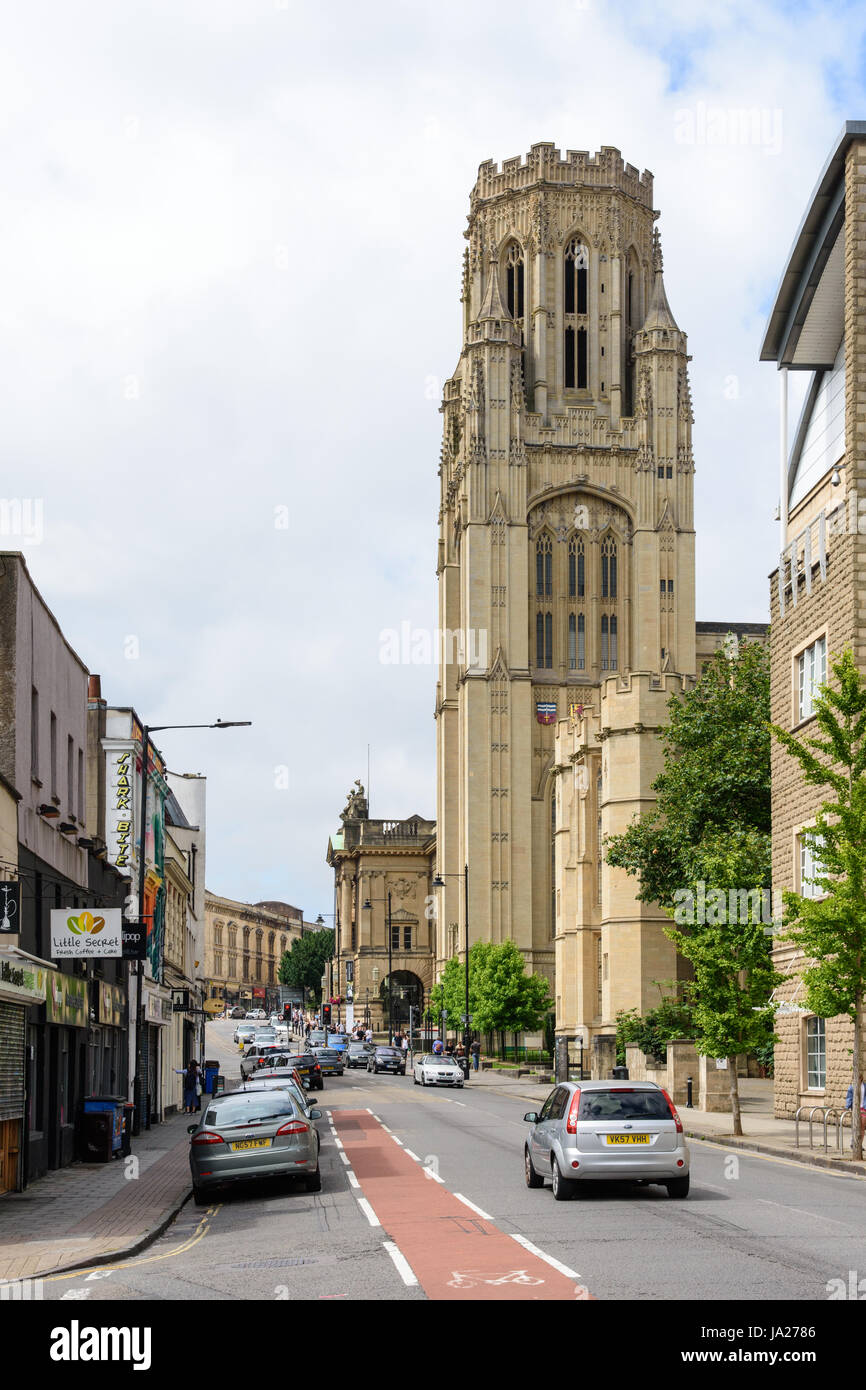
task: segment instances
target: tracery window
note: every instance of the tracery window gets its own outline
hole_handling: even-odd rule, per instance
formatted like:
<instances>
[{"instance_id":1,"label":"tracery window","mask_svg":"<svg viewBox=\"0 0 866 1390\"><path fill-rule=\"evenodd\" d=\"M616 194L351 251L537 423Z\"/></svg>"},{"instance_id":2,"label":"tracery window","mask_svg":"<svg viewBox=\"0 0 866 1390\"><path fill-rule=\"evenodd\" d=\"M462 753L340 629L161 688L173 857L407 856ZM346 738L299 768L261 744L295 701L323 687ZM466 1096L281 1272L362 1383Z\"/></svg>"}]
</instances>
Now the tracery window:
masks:
<instances>
[{"instance_id":1,"label":"tracery window","mask_svg":"<svg viewBox=\"0 0 866 1390\"><path fill-rule=\"evenodd\" d=\"M577 238L572 238L565 252L565 312L583 315L588 312L588 250Z\"/></svg>"},{"instance_id":2,"label":"tracery window","mask_svg":"<svg viewBox=\"0 0 866 1390\"><path fill-rule=\"evenodd\" d=\"M522 319L524 315L524 268L523 251L516 242L510 245L507 252L505 261L506 277L506 301L509 312L514 320Z\"/></svg>"},{"instance_id":3,"label":"tracery window","mask_svg":"<svg viewBox=\"0 0 866 1390\"><path fill-rule=\"evenodd\" d=\"M552 597L552 542L549 536L542 536L536 544L536 595L540 597Z\"/></svg>"},{"instance_id":4,"label":"tracery window","mask_svg":"<svg viewBox=\"0 0 866 1390\"><path fill-rule=\"evenodd\" d=\"M601 598L617 599L617 549L616 544L611 538L607 538L602 544L601 551Z\"/></svg>"},{"instance_id":5,"label":"tracery window","mask_svg":"<svg viewBox=\"0 0 866 1390\"><path fill-rule=\"evenodd\" d=\"M551 668L553 664L553 625L552 614L538 612L536 619L536 666L543 668Z\"/></svg>"}]
</instances>

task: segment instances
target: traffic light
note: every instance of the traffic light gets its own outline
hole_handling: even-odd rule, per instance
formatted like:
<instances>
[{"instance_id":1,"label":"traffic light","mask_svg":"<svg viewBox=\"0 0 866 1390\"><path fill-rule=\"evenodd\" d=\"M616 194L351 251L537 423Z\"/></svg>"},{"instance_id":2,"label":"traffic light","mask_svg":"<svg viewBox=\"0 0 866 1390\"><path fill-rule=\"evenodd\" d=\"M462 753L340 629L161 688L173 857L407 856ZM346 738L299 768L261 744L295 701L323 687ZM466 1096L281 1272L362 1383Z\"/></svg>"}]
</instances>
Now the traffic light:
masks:
<instances>
[{"instance_id":1,"label":"traffic light","mask_svg":"<svg viewBox=\"0 0 866 1390\"><path fill-rule=\"evenodd\" d=\"M331 1007L330 1003L323 1003L322 1008L322 1021L324 1026L330 1025L331 1021Z\"/></svg>"}]
</instances>

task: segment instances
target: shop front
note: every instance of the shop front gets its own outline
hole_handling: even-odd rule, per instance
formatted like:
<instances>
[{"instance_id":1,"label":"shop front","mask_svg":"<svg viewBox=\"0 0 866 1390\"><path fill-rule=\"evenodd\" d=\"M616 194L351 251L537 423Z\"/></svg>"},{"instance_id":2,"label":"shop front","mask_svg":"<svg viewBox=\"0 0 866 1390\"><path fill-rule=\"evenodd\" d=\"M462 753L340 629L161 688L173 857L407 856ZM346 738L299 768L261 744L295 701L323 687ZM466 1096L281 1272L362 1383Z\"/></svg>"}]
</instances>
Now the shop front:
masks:
<instances>
[{"instance_id":1,"label":"shop front","mask_svg":"<svg viewBox=\"0 0 866 1390\"><path fill-rule=\"evenodd\" d=\"M76 1121L80 1103L87 1092L87 1048L89 1015L88 982L81 976L48 969L46 973L45 1026L43 1032L44 1064L40 1071L45 1090L34 1098L32 1113L40 1126L37 1132L31 1131L31 1147L44 1155L44 1168L57 1169L74 1161L76 1146Z\"/></svg>"},{"instance_id":2,"label":"shop front","mask_svg":"<svg viewBox=\"0 0 866 1390\"><path fill-rule=\"evenodd\" d=\"M91 993L91 1024L89 1038L88 1095L125 1095L127 1084L127 1064L126 1057L127 1035L127 986L101 980L93 982Z\"/></svg>"},{"instance_id":3,"label":"shop front","mask_svg":"<svg viewBox=\"0 0 866 1390\"><path fill-rule=\"evenodd\" d=\"M166 1098L171 1105L173 1075L169 1078L170 1050L163 1042L164 1030L171 1025L173 1018L171 990L144 979L144 1026L142 1034L139 1064L140 1123L143 1128L162 1121Z\"/></svg>"},{"instance_id":4,"label":"shop front","mask_svg":"<svg viewBox=\"0 0 866 1390\"><path fill-rule=\"evenodd\" d=\"M46 988L46 969L16 950L0 953L0 1193L19 1190L26 1184L27 1088L27 1022L28 1010L44 1003Z\"/></svg>"}]
</instances>

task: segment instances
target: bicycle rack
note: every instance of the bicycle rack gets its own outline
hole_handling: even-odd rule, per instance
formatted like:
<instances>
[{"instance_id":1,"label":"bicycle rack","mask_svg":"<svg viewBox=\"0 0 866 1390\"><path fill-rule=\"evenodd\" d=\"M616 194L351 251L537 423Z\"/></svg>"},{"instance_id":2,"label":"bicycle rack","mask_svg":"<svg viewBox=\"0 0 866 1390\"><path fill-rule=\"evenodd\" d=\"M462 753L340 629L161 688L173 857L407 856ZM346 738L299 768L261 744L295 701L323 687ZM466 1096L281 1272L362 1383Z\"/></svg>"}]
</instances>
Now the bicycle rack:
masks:
<instances>
[{"instance_id":1,"label":"bicycle rack","mask_svg":"<svg viewBox=\"0 0 866 1390\"><path fill-rule=\"evenodd\" d=\"M829 1144L828 1127L831 1122L835 1124L835 1146L841 1156L844 1149L844 1130L846 1117L851 1121L851 1111L846 1109L841 1111L835 1106L814 1105L810 1107L802 1104L795 1113L795 1147L800 1148L799 1128L804 1111L808 1111L807 1121L809 1128L808 1148L814 1147L813 1134L814 1115L819 1111L822 1117L823 1151L827 1153Z\"/></svg>"},{"instance_id":2,"label":"bicycle rack","mask_svg":"<svg viewBox=\"0 0 866 1390\"><path fill-rule=\"evenodd\" d=\"M795 1147L800 1147L799 1136L799 1129L801 1114L804 1110L809 1110L808 1118L809 1132L809 1147L813 1148L813 1135L812 1130L815 1113L819 1111L824 1115L824 1121L823 1123L826 1149L826 1111L833 1107L825 1107L821 1105L815 1105L808 1107L802 1104L797 1110L795 1114Z\"/></svg>"}]
</instances>

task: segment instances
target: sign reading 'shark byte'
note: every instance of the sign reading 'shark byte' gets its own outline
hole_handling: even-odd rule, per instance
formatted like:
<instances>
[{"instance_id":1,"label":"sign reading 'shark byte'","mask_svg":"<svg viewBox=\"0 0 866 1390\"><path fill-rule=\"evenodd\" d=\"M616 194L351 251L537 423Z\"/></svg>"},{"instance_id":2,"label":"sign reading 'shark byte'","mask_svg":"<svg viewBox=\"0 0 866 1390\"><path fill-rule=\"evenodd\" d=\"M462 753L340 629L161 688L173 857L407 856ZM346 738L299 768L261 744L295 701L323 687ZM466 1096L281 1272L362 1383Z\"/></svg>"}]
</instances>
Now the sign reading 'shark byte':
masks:
<instances>
[{"instance_id":1,"label":"sign reading 'shark byte'","mask_svg":"<svg viewBox=\"0 0 866 1390\"><path fill-rule=\"evenodd\" d=\"M119 908L90 910L86 909L68 908L51 910L51 958L56 960L69 959L91 959L121 957L123 949L122 914Z\"/></svg>"}]
</instances>

